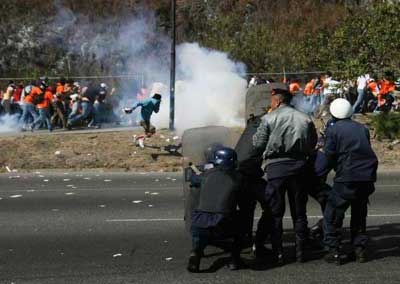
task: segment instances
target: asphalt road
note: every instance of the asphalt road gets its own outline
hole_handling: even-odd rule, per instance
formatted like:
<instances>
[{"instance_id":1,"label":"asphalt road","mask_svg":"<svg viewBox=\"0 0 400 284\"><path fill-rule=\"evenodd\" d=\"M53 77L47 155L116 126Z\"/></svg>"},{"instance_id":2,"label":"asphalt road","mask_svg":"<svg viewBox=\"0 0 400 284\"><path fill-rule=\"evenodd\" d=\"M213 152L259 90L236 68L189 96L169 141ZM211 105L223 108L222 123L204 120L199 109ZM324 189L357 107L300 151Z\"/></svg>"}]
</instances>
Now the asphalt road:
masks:
<instances>
[{"instance_id":1,"label":"asphalt road","mask_svg":"<svg viewBox=\"0 0 400 284\"><path fill-rule=\"evenodd\" d=\"M293 235L290 229L290 218L285 218L286 257L289 263L283 267L255 266L250 250L246 249L242 255L250 267L233 273L224 267L227 255L218 249L210 248L206 251L207 256L202 262L202 269L212 268L196 276L185 271L190 242L182 220L183 213L182 182L179 174L94 174L61 172L57 174L44 173L26 174L12 173L0 176L0 283L232 283L400 283L400 175L381 176L375 195L371 199L370 216L368 220L368 231L372 238L373 260L364 264L349 263L339 267L326 264L320 258L323 252L317 251L312 254L309 262L302 264L293 263L291 256L293 252ZM309 205L310 224L316 221L320 213L316 204L312 200Z\"/></svg>"}]
</instances>

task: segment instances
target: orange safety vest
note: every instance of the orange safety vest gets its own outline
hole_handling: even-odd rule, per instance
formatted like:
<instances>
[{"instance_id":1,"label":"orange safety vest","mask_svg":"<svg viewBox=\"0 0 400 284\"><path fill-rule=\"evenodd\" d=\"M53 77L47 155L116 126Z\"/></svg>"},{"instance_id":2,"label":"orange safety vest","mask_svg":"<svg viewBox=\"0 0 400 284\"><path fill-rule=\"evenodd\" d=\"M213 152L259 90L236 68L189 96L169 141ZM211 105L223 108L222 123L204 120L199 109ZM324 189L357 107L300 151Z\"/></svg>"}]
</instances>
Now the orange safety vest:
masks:
<instances>
[{"instance_id":1,"label":"orange safety vest","mask_svg":"<svg viewBox=\"0 0 400 284\"><path fill-rule=\"evenodd\" d=\"M289 90L292 95L296 95L294 94L301 89L300 84L296 82L292 83L289 86Z\"/></svg>"},{"instance_id":2,"label":"orange safety vest","mask_svg":"<svg viewBox=\"0 0 400 284\"><path fill-rule=\"evenodd\" d=\"M314 84L314 79L313 79L307 83L304 90L304 95L309 96L313 94L314 90L313 88Z\"/></svg>"}]
</instances>

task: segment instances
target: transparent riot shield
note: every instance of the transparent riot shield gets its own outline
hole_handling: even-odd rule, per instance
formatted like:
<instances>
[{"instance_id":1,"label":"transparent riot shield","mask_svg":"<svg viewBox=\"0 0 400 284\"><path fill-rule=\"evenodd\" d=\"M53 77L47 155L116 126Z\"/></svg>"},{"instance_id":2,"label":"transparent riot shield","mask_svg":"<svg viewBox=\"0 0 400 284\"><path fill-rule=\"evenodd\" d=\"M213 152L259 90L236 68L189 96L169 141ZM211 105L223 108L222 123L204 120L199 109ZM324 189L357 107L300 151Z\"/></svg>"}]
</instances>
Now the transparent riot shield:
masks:
<instances>
[{"instance_id":1,"label":"transparent riot shield","mask_svg":"<svg viewBox=\"0 0 400 284\"><path fill-rule=\"evenodd\" d=\"M235 131L225 127L217 126L207 126L209 127L194 128L185 131L182 137L182 154L184 163L184 182L183 186L184 200L184 218L186 229L190 231L192 213L197 207L199 199L199 188L195 187L191 187L191 179L192 175L200 175L203 170L204 163L206 165L205 151L209 146L217 143L229 147L233 147L236 143L238 136Z\"/></svg>"}]
</instances>

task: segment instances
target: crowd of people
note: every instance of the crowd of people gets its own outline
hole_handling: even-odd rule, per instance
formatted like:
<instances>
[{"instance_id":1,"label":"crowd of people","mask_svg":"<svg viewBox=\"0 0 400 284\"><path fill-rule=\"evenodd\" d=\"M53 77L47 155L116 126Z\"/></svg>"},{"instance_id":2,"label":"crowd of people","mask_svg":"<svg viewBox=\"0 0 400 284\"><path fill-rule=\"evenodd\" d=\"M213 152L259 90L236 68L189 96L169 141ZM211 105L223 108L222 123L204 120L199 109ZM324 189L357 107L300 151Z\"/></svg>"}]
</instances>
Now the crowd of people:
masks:
<instances>
[{"instance_id":1,"label":"crowd of people","mask_svg":"<svg viewBox=\"0 0 400 284\"><path fill-rule=\"evenodd\" d=\"M241 250L249 238L254 246L257 263L273 263L280 266L286 263L287 255L284 251L283 240L283 219L285 212L285 201L287 192L295 235L295 258L297 262L305 262L309 260L310 243L318 243L326 248L325 261L339 265L352 260L360 262L368 262L368 238L366 232L367 207L370 195L374 192L378 165L378 160L371 146L368 129L363 125L351 119L354 107L346 99L338 98L333 100L329 108L332 118L326 125L323 137L319 138L311 117L291 106L293 95L286 89L273 89L271 95L270 113L251 117L235 149L216 143L209 146L205 152L206 164L188 167L191 192L198 190L199 194L191 216L192 249L187 266L188 271L195 273L201 271L200 266L205 248L209 245L217 245L222 239L234 239L227 248L231 251L230 270L236 270L246 265L241 258ZM308 196L313 197L320 205L323 217L312 229L308 229L307 208ZM345 212L351 207L350 234L353 248L351 252L344 251L342 242L343 236L342 229ZM258 222L255 236L253 237L254 210L257 202L261 205L262 215ZM332 169L336 170L332 186L327 183L327 176ZM272 252L264 246L269 236Z\"/></svg>"},{"instance_id":2,"label":"crowd of people","mask_svg":"<svg viewBox=\"0 0 400 284\"><path fill-rule=\"evenodd\" d=\"M97 85L91 84L84 87L78 82L61 78L52 85L47 78L43 77L26 84L23 81L17 84L13 81L10 81L5 91L0 93L0 116L4 115L12 116L14 120L18 120L19 128L23 131L29 130L32 131L39 128L45 128L51 131L56 128L60 128L70 130L72 127L86 125L91 128L100 128L102 123L111 122L119 123L119 117L112 111L119 103L114 97L115 89L110 90L106 83L101 83Z\"/></svg>"},{"instance_id":3,"label":"crowd of people","mask_svg":"<svg viewBox=\"0 0 400 284\"><path fill-rule=\"evenodd\" d=\"M328 113L330 102L339 97L347 99L352 105L354 113L382 112L394 110L395 111L400 111L400 77L396 80L393 72L385 72L383 78L378 80L369 74L364 74L353 80L338 80L334 78L332 72L328 72L319 75L309 81L302 84L299 80L295 78L284 81L288 86L293 96L302 98L293 100L293 102L301 105L302 110L318 117ZM267 80L254 76L249 83L249 87L261 84L268 84L274 80Z\"/></svg>"}]
</instances>

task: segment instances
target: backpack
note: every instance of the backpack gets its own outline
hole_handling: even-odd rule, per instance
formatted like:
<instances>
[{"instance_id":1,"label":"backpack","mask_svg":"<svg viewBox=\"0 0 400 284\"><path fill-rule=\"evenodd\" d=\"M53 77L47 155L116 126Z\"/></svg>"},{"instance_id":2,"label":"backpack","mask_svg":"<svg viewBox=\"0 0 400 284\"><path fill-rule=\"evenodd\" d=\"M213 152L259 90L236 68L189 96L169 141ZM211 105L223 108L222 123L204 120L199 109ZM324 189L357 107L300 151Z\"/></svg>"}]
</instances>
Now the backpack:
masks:
<instances>
[{"instance_id":1,"label":"backpack","mask_svg":"<svg viewBox=\"0 0 400 284\"><path fill-rule=\"evenodd\" d=\"M38 105L36 104L40 104L44 102L45 93L43 92L44 93L34 95L33 98L33 104Z\"/></svg>"}]
</instances>

